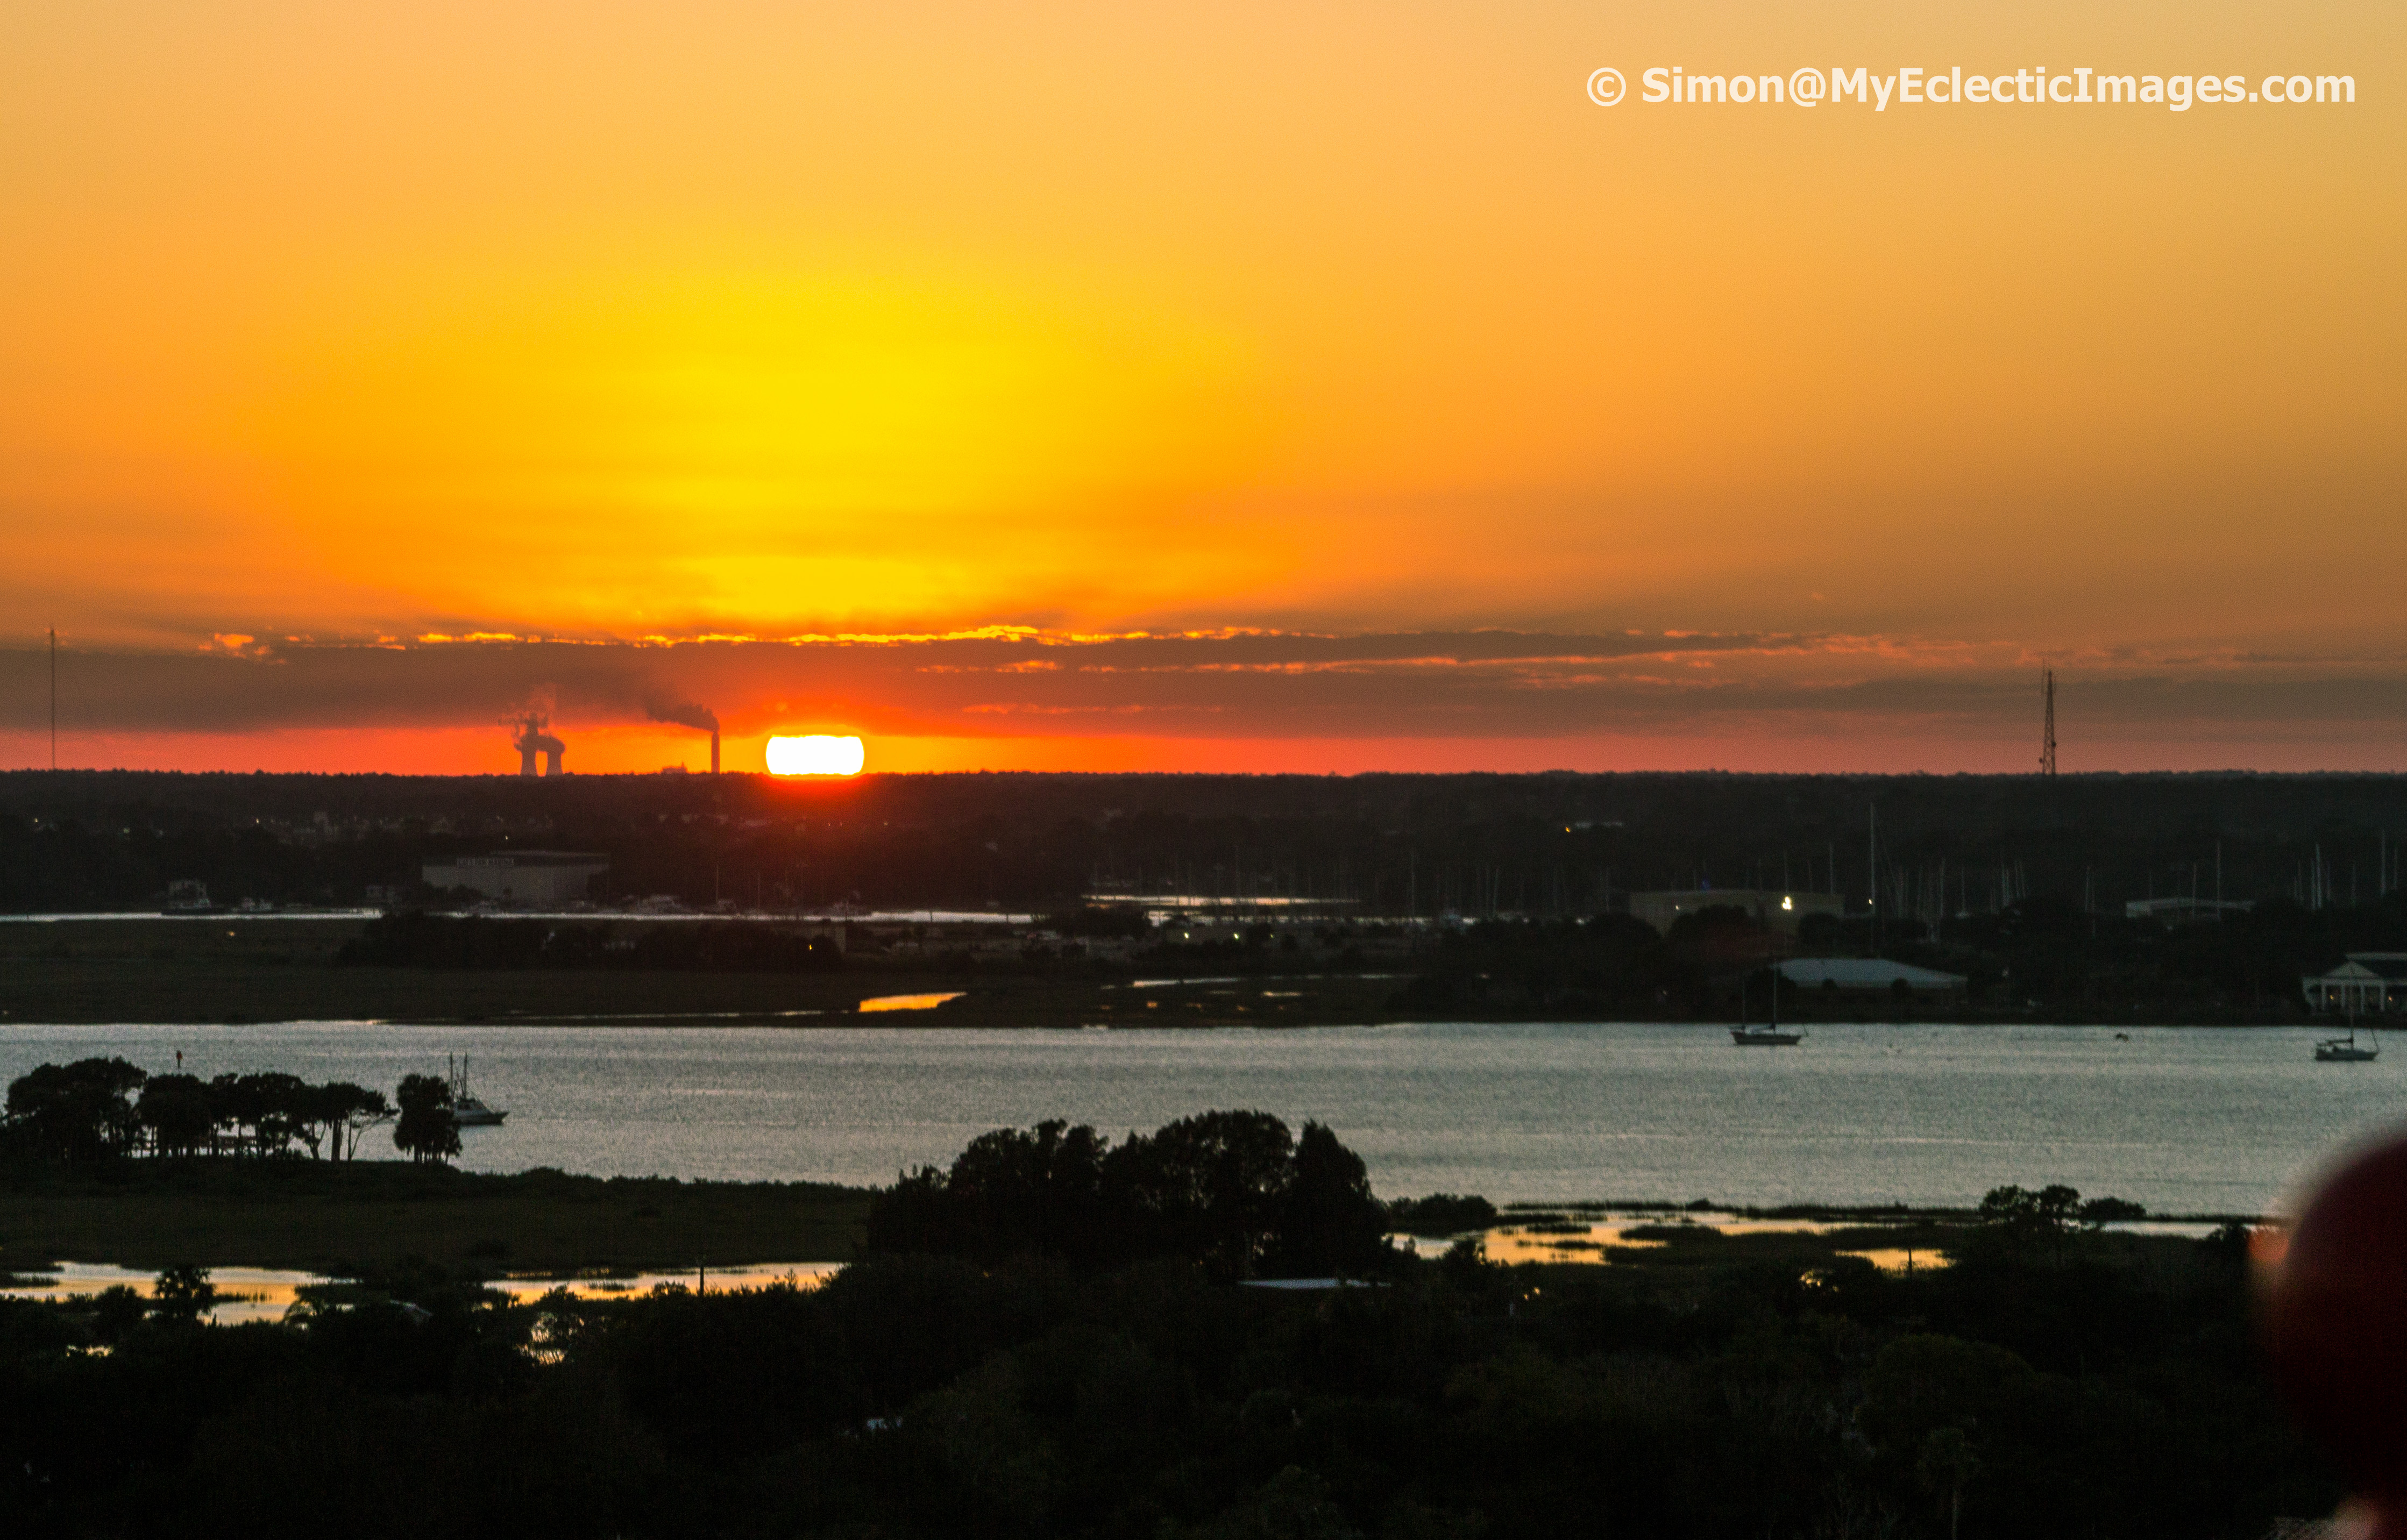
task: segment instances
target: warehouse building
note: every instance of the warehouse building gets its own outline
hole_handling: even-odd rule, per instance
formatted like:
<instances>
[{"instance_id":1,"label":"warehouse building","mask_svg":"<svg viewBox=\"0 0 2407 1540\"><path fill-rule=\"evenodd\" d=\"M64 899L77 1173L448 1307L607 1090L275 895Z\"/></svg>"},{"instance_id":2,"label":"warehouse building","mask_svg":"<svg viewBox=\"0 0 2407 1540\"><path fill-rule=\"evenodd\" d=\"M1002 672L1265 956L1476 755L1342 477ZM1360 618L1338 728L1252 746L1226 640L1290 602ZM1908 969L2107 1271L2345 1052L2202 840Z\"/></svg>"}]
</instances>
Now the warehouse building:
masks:
<instances>
[{"instance_id":1,"label":"warehouse building","mask_svg":"<svg viewBox=\"0 0 2407 1540\"><path fill-rule=\"evenodd\" d=\"M534 907L548 907L588 899L592 880L608 871L607 857L597 854L540 851L515 851L487 855L460 856L449 862L428 863L422 868L425 883L438 890L469 889L493 900Z\"/></svg>"}]
</instances>

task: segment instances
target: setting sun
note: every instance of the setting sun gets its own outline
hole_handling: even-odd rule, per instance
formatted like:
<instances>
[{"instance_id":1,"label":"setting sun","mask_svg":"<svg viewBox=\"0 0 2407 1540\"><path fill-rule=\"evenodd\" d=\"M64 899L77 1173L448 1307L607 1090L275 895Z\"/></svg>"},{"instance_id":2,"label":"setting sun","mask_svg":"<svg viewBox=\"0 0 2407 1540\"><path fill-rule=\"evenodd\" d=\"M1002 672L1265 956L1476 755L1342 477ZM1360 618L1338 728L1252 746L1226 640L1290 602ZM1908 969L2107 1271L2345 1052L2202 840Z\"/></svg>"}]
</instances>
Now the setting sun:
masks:
<instances>
[{"instance_id":1,"label":"setting sun","mask_svg":"<svg viewBox=\"0 0 2407 1540\"><path fill-rule=\"evenodd\" d=\"M813 735L795 737L770 737L766 749L766 763L771 773L779 775L822 775L847 776L859 773L865 763L862 739L851 736Z\"/></svg>"}]
</instances>

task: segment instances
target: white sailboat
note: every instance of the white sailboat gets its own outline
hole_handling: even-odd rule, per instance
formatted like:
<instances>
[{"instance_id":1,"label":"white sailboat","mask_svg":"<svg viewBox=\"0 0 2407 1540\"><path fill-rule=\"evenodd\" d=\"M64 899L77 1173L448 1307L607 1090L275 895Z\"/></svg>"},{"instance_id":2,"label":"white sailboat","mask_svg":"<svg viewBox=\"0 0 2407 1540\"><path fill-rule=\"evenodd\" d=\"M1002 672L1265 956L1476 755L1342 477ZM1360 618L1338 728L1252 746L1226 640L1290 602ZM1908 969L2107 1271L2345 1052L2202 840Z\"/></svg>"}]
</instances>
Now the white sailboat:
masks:
<instances>
[{"instance_id":1,"label":"white sailboat","mask_svg":"<svg viewBox=\"0 0 2407 1540\"><path fill-rule=\"evenodd\" d=\"M1770 969L1772 1001L1769 1024L1760 1027L1745 1023L1745 984L1741 982L1741 1023L1730 1030L1733 1043L1740 1046L1794 1046L1802 1041L1803 1034L1800 1031L1785 1031L1780 1028L1777 1018L1777 1004L1780 977L1779 968L1775 965Z\"/></svg>"},{"instance_id":2,"label":"white sailboat","mask_svg":"<svg viewBox=\"0 0 2407 1540\"><path fill-rule=\"evenodd\" d=\"M2372 1062L2378 1055L2378 1041L2371 1040L2362 1046L2357 1043L2355 1024L2356 1007L2354 994L2349 996L2347 1029L2345 1036L2323 1040L2316 1045L2315 1059L2319 1062ZM2369 1028L2369 1038L2375 1036Z\"/></svg>"},{"instance_id":3,"label":"white sailboat","mask_svg":"<svg viewBox=\"0 0 2407 1540\"><path fill-rule=\"evenodd\" d=\"M500 1125L507 1114L506 1109L493 1109L469 1093L467 1079L467 1057L462 1054L454 1065L450 1055L447 1055L447 1065L449 1068L449 1078L452 1094L451 1108L454 1123L463 1127Z\"/></svg>"}]
</instances>

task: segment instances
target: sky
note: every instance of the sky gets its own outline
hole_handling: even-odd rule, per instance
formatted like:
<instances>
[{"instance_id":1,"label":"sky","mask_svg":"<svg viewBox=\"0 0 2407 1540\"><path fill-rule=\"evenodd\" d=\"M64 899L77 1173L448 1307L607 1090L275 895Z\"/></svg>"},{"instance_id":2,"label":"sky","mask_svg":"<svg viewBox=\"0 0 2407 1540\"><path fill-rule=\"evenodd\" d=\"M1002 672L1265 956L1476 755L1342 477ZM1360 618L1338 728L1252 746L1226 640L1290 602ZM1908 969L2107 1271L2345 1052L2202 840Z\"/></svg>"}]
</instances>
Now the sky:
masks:
<instances>
[{"instance_id":1,"label":"sky","mask_svg":"<svg viewBox=\"0 0 2407 1540\"><path fill-rule=\"evenodd\" d=\"M0 17L0 766L50 762L49 629L57 628L60 764L472 772L515 769L501 716L545 710L583 771L702 765L707 742L661 711L700 702L725 724L729 769L757 769L769 733L862 733L873 770L2030 770L2037 757L2041 671L2057 671L2064 769L2407 769L2407 614L2391 595L2407 552L2407 195L2398 176L2407 16L2382 5L1432 4L537 4L25 3ZM2351 104L1645 103L1644 71L1753 78L1867 71L2350 78ZM1599 106L1588 78L1610 65L1630 92Z\"/></svg>"}]
</instances>

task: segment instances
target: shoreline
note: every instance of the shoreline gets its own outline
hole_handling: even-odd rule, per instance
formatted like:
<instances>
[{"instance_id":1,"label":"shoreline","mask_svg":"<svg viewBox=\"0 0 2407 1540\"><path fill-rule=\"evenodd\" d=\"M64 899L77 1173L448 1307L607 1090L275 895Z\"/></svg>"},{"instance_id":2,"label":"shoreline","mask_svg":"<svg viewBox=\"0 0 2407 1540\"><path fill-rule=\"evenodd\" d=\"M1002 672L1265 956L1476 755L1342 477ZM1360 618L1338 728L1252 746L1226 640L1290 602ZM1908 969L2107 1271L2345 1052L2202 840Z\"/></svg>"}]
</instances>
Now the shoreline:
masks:
<instances>
[{"instance_id":1,"label":"shoreline","mask_svg":"<svg viewBox=\"0 0 2407 1540\"><path fill-rule=\"evenodd\" d=\"M0 1024L219 1025L386 1021L441 1026L633 1024L648 1026L881 1024L1052 1028L1238 1025L1385 1026L1429 1021L1731 1025L1743 1011L1742 991L1726 978L1703 993L1630 988L1547 967L1525 980L1500 955L1494 979L1438 952L1212 949L1119 958L1063 956L1040 950L989 957L891 937L826 963L770 972L715 967L553 966L459 968L341 961L344 947L368 922L340 919L267 921L234 915L208 923L145 918L0 925ZM2261 1027L2344 1025L2340 1017L2314 1015L2296 993L2063 990L2053 996L1990 988L1983 995L1784 989L1779 1012L1787 1024L1912 1024ZM862 1002L885 996L961 995L932 1010L862 1011Z\"/></svg>"},{"instance_id":2,"label":"shoreline","mask_svg":"<svg viewBox=\"0 0 2407 1540\"><path fill-rule=\"evenodd\" d=\"M778 1011L638 1012L604 1015L550 1013L439 1015L435 1014L249 1016L94 1015L21 1019L0 1010L0 1034L14 1029L296 1027L512 1029L641 1029L792 1031L846 1028L986 1031L1186 1033L1226 1030L1301 1032L1345 1029L1387 1029L1428 1025L1693 1026L1702 1031L1725 1031L1738 1024L1731 1018L1709 1016L1550 1013L1404 1015L1328 1020L1206 1017L1202 1019L1032 1020L1022 1017L977 1018L975 1010L905 1010L863 1011L806 1010ZM1782 1020L1782 1027L2030 1027L2069 1030L2147 1031L2172 1029L2342 1033L2348 1024L2329 1017L2284 1020L2152 1016L2055 1018L2028 1014L1931 1014L1900 1018L1873 1015ZM2382 1021L2357 1023L2357 1030L2371 1033L2386 1029Z\"/></svg>"}]
</instances>

